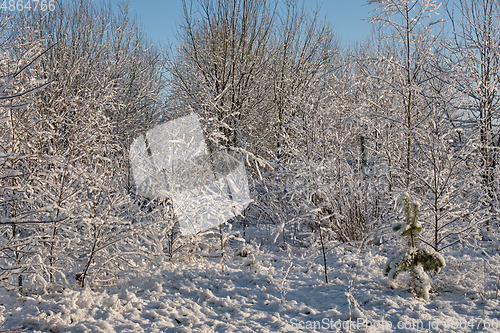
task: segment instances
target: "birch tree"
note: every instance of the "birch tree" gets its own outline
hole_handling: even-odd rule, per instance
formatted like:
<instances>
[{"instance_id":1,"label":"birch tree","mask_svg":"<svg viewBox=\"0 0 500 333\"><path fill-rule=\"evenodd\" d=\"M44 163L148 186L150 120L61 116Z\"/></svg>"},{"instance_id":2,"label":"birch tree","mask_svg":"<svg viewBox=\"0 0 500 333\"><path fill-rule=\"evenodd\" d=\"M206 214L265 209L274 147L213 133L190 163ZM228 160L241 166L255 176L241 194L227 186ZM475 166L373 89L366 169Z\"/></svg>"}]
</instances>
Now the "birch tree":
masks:
<instances>
[{"instance_id":1,"label":"birch tree","mask_svg":"<svg viewBox=\"0 0 500 333\"><path fill-rule=\"evenodd\" d=\"M37 232L38 226L56 222L47 216L47 209L36 200L34 193L42 190L33 181L32 172L37 153L30 141L30 133L42 119L31 112L32 100L36 92L48 87L52 80L37 80L36 76L40 72L36 65L48 50L44 50L28 27L16 27L19 17L15 15L5 15L1 13L0 18L0 133L0 285L9 289L16 288L22 293L26 275L38 275L44 271L44 264L41 256L39 242L42 236ZM21 32L25 35L23 40Z\"/></svg>"},{"instance_id":2,"label":"birch tree","mask_svg":"<svg viewBox=\"0 0 500 333\"><path fill-rule=\"evenodd\" d=\"M435 13L441 4L433 0L416 1L410 0L371 0L367 3L378 5L377 9L373 12L371 21L375 23L379 21L381 29L386 29L387 35L394 39L401 46L398 50L399 54L394 54L389 58L382 58L387 65L393 68L395 73L397 73L396 82L392 83L387 87L401 104L391 117L396 125L398 125L405 134L404 142L405 150L399 169L405 173L405 186L408 191L412 188L412 174L414 160L412 156L414 148L413 135L415 129L425 117L426 109L426 81L432 74L428 67L433 56L433 46L438 38L434 30L437 23L442 22Z\"/></svg>"},{"instance_id":3,"label":"birch tree","mask_svg":"<svg viewBox=\"0 0 500 333\"><path fill-rule=\"evenodd\" d=\"M179 51L178 60L170 67L173 78L173 87L176 94L181 94L186 104L182 105L186 112L190 109L199 113L206 120L208 128L208 137L210 144L224 148L243 146L242 129L248 127L252 122L250 110L259 108L261 101L260 95L263 90L260 85L266 64L270 56L268 49L275 19L277 2L272 0L259 0L255 1L243 0L234 1L224 0L204 0L196 1L183 2L184 12L183 22L179 36Z\"/></svg>"},{"instance_id":4,"label":"birch tree","mask_svg":"<svg viewBox=\"0 0 500 333\"><path fill-rule=\"evenodd\" d=\"M481 170L483 186L490 204L497 200L498 190L497 164L500 139L498 123L500 100L500 2L492 0L459 0L457 5L447 5L447 12L452 24L453 38L448 47L449 60L453 65L453 72L456 73L454 83L455 88L464 96L463 103L457 107L465 112L464 117L473 128L478 137L480 158L479 166Z\"/></svg>"},{"instance_id":5,"label":"birch tree","mask_svg":"<svg viewBox=\"0 0 500 333\"><path fill-rule=\"evenodd\" d=\"M158 74L163 59L156 49L150 48L124 8L118 16L109 7L92 4L85 0L76 0L57 7L55 11L42 15L21 13L14 19L19 28L12 30L11 49L20 51L12 59L7 77L17 76L16 80L6 83L22 92L32 90L30 103L24 102L11 113L10 133L20 133L5 137L7 149L24 158L22 176L16 186L31 213L25 216L19 215L20 209L16 209L16 223L12 223L15 236L20 235L22 223L24 239L31 248L22 254L34 260L22 262L27 282L34 288L51 287L59 283L66 284L76 277L82 285L87 281L107 283L116 278L119 270L126 268L128 258L123 253L135 253L131 242L125 242L135 231L130 225L134 215L129 195L131 190L127 155L128 143L134 134L148 127L159 116L155 108L161 86L161 78ZM38 83L53 82L47 89L34 91ZM22 202L8 199L7 205ZM20 159L6 159L15 162L21 167Z\"/></svg>"}]
</instances>

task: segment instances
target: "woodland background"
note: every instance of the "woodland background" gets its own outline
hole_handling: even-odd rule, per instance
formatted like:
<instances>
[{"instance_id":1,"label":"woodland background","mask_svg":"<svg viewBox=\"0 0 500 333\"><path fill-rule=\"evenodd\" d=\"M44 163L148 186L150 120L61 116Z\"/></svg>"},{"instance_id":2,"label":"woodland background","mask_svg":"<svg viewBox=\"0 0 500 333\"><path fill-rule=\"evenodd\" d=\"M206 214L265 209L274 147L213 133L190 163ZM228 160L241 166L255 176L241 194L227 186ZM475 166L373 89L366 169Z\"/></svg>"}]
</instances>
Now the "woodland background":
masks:
<instances>
[{"instance_id":1,"label":"woodland background","mask_svg":"<svg viewBox=\"0 0 500 333\"><path fill-rule=\"evenodd\" d=\"M436 1L378 0L378 9L372 13L373 33L363 44L347 49L341 48L320 12L308 12L296 1L258 0L202 0L185 3L184 17L178 31L178 48L163 50L150 42L124 4L72 0L56 2L53 12L0 12L0 286L29 295L74 285L104 287L148 271L142 268L197 256L205 249L222 256L229 241L247 239L249 227L266 230L275 235L273 244L280 249L317 247L324 255L330 245L342 242L358 247L384 243L395 237L390 225L401 218L402 196L407 192L420 204L419 219L425 227L419 242L440 252L460 242L491 241L499 238L499 168L498 164L500 100L500 2L493 0L459 0L449 4ZM172 207L157 198L141 198L136 196L127 153L133 138L157 124L194 112L200 115L210 151L235 151L245 159L253 201L242 217L205 233L186 238L176 232Z\"/></svg>"}]
</instances>

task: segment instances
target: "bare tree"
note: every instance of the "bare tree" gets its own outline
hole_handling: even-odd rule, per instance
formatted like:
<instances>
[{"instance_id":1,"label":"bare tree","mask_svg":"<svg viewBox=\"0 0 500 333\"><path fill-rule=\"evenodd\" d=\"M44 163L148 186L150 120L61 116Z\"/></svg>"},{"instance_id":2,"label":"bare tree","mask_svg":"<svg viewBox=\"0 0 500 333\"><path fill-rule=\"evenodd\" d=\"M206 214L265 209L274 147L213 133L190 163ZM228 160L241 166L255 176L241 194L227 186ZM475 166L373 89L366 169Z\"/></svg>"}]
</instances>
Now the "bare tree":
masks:
<instances>
[{"instance_id":1,"label":"bare tree","mask_svg":"<svg viewBox=\"0 0 500 333\"><path fill-rule=\"evenodd\" d=\"M31 229L54 221L46 218L46 209L38 205L31 194L40 188L31 185L33 165L33 160L37 158L36 152L29 143L30 132L42 120L30 112L33 96L36 92L45 88L50 84L51 80L34 80L33 74L39 72L36 65L48 50L42 48L28 27L16 27L19 17L15 15L6 16L0 15L0 51L2 55L0 62L0 204L0 272L0 285L9 288L18 288L22 293L25 274L41 273L44 264L39 260L39 235ZM25 33L27 38L23 40L20 32Z\"/></svg>"},{"instance_id":2,"label":"bare tree","mask_svg":"<svg viewBox=\"0 0 500 333\"><path fill-rule=\"evenodd\" d=\"M293 133L287 132L287 126L292 118L301 117L303 121L307 123L308 117L305 113L299 114L300 106L296 105L299 97L318 93L318 84L329 79L329 75L337 63L334 61L339 52L339 47L335 44L334 35L327 23L320 20L318 11L311 13L298 7L296 2L285 2L285 10L278 16L280 21L276 34L276 39L273 43L271 51L273 55L270 64L269 76L272 83L272 94L270 98L271 103L270 107L272 111L266 119L275 125L271 127L273 139L276 143L271 149L276 151L278 161L287 154L285 138L295 137Z\"/></svg>"},{"instance_id":3,"label":"bare tree","mask_svg":"<svg viewBox=\"0 0 500 333\"><path fill-rule=\"evenodd\" d=\"M12 169L8 164L14 162L19 171L2 185L2 205L16 205L15 215L2 217L2 225L12 225L13 237L26 243L15 250L27 259L20 263L32 287L45 287L59 282L63 283L75 273L80 273L82 285L90 275L93 282L108 281L120 269L125 269L126 256L122 253L131 253L130 247L118 247L135 231L130 226L132 216L123 212L132 212L129 194L131 190L127 151L134 134L147 128L159 115L155 107L162 85L160 69L163 61L160 52L149 46L124 7L118 16L113 13L110 6L92 4L85 0L76 0L56 7L56 11L26 15L21 13L12 19L19 28L13 29L8 43L3 44L2 51L15 52L3 65L5 71L6 89L18 89L1 95L10 105L2 105L2 121L12 135L2 135L2 149L6 148L6 159L2 161L2 169ZM11 182L15 182L16 199L6 193L14 188ZM48 82L53 82L46 90L38 89Z\"/></svg>"},{"instance_id":4,"label":"bare tree","mask_svg":"<svg viewBox=\"0 0 500 333\"><path fill-rule=\"evenodd\" d=\"M258 108L261 102L259 85L270 55L268 49L276 13L277 2L272 0L259 0L255 1L245 0L232 1L225 0L184 1L184 16L179 37L179 57L170 68L173 79L173 90L185 112L193 110L199 113L207 122L210 144L216 147L243 147L242 130L250 122L250 110Z\"/></svg>"},{"instance_id":5,"label":"bare tree","mask_svg":"<svg viewBox=\"0 0 500 333\"><path fill-rule=\"evenodd\" d=\"M464 117L474 126L480 145L480 167L482 171L483 185L491 203L496 199L497 193L495 188L498 151L500 144L500 136L498 124L500 100L500 26L499 22L500 14L500 2L492 0L473 0L467 1L461 0L455 5L447 5L446 9L453 27L453 39L448 46L448 54L455 74L454 87L464 96L463 103L457 106L465 112ZM459 11L455 15L455 9Z\"/></svg>"},{"instance_id":6,"label":"bare tree","mask_svg":"<svg viewBox=\"0 0 500 333\"><path fill-rule=\"evenodd\" d=\"M405 174L405 187L410 191L412 183L412 153L414 146L412 137L414 130L425 117L426 102L425 101L427 80L433 75L429 68L433 54L433 48L438 38L434 26L442 20L435 16L440 4L433 0L416 1L404 0L372 0L367 3L379 5L370 21L381 23L381 28L386 29L392 38L400 44L399 54L394 54L389 58L382 58L387 66L393 67L394 71L398 76L395 81L388 87L400 103L400 110L395 110L392 116L394 123L404 127L405 137L405 148L404 165L400 165Z\"/></svg>"}]
</instances>

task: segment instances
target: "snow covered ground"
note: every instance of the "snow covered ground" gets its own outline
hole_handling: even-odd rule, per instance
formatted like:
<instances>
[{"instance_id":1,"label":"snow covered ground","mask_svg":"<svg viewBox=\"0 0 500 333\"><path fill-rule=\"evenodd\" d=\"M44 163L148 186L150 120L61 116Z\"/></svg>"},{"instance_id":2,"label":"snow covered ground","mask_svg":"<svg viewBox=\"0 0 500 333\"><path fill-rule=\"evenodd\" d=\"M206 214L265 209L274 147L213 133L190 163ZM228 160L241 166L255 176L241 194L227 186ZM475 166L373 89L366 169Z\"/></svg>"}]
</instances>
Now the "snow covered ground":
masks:
<instances>
[{"instance_id":1,"label":"snow covered ground","mask_svg":"<svg viewBox=\"0 0 500 333\"><path fill-rule=\"evenodd\" d=\"M212 256L192 256L171 263L167 261L161 269L145 267L142 276L121 281L117 286L99 290L75 287L42 295L20 296L13 292L0 291L0 332L22 331L33 332L299 332L495 332L500 332L500 245L496 242L484 242L473 246L463 244L443 252L448 264L439 275L433 278L434 290L428 303L412 295L401 280L394 290L389 287L389 281L383 275L383 267L395 245L369 246L362 249L339 243L331 244L328 256L329 284L325 283L321 254L313 248L289 247L285 250L252 242L247 244L233 243L223 259ZM478 249L487 245L489 256Z\"/></svg>"}]
</instances>

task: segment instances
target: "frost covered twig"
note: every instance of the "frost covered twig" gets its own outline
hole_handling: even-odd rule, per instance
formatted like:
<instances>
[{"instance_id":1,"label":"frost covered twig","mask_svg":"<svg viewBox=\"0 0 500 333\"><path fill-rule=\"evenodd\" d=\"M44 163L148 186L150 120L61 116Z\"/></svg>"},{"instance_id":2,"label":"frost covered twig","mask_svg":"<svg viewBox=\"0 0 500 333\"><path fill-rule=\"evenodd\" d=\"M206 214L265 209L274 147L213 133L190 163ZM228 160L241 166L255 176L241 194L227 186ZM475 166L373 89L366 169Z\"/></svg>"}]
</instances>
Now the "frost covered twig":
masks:
<instances>
[{"instance_id":1,"label":"frost covered twig","mask_svg":"<svg viewBox=\"0 0 500 333\"><path fill-rule=\"evenodd\" d=\"M291 271L293 264L291 261L290 264L283 278L280 290L281 298L281 304L284 304L286 295L288 291L287 292L287 287L286 282L290 271Z\"/></svg>"}]
</instances>

